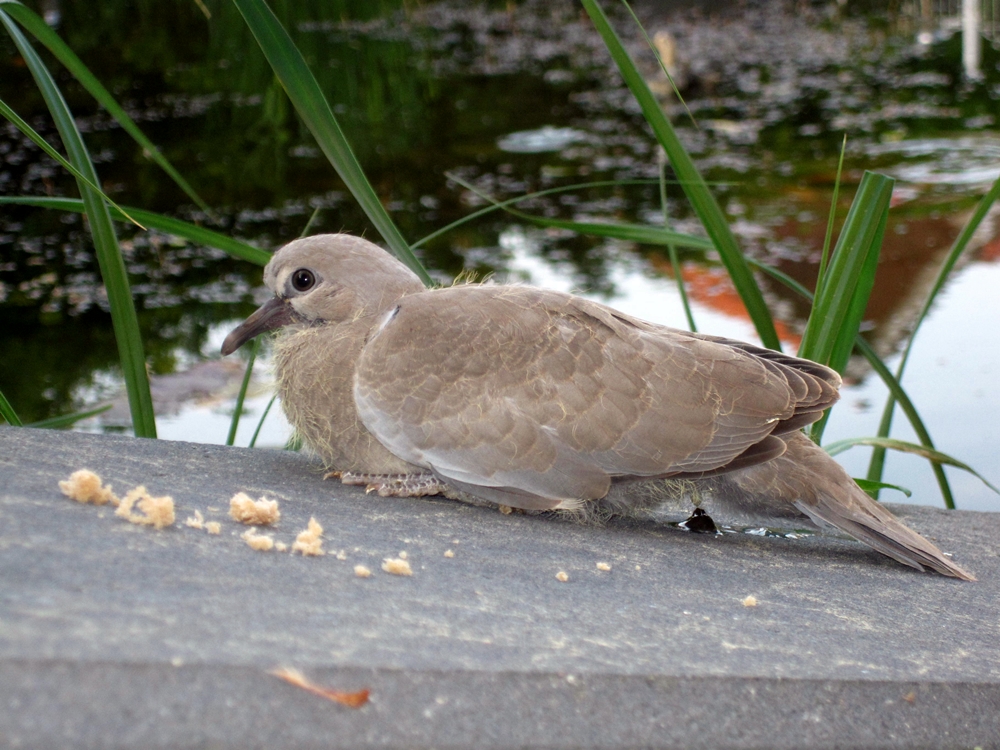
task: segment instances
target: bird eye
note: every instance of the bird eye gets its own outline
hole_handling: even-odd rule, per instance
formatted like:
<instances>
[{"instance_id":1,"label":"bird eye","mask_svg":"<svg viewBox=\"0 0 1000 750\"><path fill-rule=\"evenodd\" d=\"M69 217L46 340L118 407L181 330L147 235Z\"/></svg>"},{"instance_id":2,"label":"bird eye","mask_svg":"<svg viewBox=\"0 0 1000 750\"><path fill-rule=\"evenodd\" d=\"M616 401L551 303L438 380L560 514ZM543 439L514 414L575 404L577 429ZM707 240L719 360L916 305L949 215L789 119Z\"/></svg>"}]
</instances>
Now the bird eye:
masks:
<instances>
[{"instance_id":1,"label":"bird eye","mask_svg":"<svg viewBox=\"0 0 1000 750\"><path fill-rule=\"evenodd\" d=\"M302 292L307 291L313 287L315 283L315 276L313 272L305 268L301 268L293 272L291 277L292 285L297 291Z\"/></svg>"}]
</instances>

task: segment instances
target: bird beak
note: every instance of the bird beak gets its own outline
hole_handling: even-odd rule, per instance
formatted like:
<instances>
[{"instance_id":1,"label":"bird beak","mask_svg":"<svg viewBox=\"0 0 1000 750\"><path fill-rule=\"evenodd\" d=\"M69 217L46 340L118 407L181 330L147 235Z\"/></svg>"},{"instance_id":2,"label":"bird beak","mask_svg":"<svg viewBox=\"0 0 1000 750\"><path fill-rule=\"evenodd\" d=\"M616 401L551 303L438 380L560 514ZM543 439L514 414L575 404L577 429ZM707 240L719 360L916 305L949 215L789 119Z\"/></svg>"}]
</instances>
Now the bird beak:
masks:
<instances>
[{"instance_id":1,"label":"bird beak","mask_svg":"<svg viewBox=\"0 0 1000 750\"><path fill-rule=\"evenodd\" d=\"M224 356L234 352L247 341L264 332L282 327L298 319L298 315L289 303L279 297L275 296L257 310L229 334L223 343L221 351Z\"/></svg>"}]
</instances>

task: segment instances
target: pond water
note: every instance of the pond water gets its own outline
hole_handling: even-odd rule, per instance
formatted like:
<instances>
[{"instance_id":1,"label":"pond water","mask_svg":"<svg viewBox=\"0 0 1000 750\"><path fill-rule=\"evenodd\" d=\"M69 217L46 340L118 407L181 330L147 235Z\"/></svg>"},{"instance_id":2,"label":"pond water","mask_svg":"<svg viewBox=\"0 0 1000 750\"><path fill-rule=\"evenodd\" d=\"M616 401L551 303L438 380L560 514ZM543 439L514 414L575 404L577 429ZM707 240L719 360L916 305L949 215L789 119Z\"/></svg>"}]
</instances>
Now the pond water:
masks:
<instances>
[{"instance_id":1,"label":"pond water","mask_svg":"<svg viewBox=\"0 0 1000 750\"><path fill-rule=\"evenodd\" d=\"M880 171L897 179L879 274L865 325L869 340L892 367L946 253L978 199L1000 173L1000 53L984 39L977 68L968 71L957 20L946 12L922 19L904 2L890 16L858 3L763 2L700 6L648 0L634 7L673 70L691 116L680 106L628 16L605 4L724 208L746 252L813 286L842 140L847 135L844 178L837 210L842 221L864 169ZM421 3L316 0L273 5L318 75L372 183L408 239L414 241L485 204L447 176L452 173L501 200L552 187L613 179L619 186L582 188L521 204L529 213L566 218L662 223L657 146L585 14L573 2ZM314 231L348 231L378 238L295 115L233 6L222 2L189 3L100 3L100 11L50 0L39 8L217 213L204 217L67 75L57 76L86 136L104 187L116 201L200 221L269 250L299 235L316 208ZM0 210L0 388L27 423L117 399L114 409L75 428L94 431L126 429L113 335L84 225L78 216L3 206ZM157 232L138 233L120 226L157 397L161 438L224 443L242 369L237 357L219 361L218 348L229 329L263 300L259 268ZM538 228L517 217L493 213L428 243L419 253L436 278L446 282L465 269L581 293L649 320L684 327L674 271L689 289L699 331L751 340L757 337L714 255L685 252L678 270L656 249ZM921 332L904 381L939 447L1000 483L998 444L1000 351L996 290L1000 288L1000 226L993 211ZM11 126L0 129L0 193L7 195L76 195L71 179ZM875 434L886 390L859 359L828 426L825 440ZM0 52L0 96L53 142L59 141L14 47L5 39ZM941 503L927 462L893 453L885 479L913 489L913 503ZM795 350L808 308L784 289L761 279L786 349ZM1000 499L972 476L948 468L960 508L998 510ZM266 359L260 368L236 444L246 445L269 398ZM683 231L699 232L679 188L668 188L670 223ZM258 444L283 445L289 429L276 407L266 418ZM856 448L838 457L857 476L865 475L868 449ZM897 415L894 437L913 439L907 424Z\"/></svg>"}]
</instances>

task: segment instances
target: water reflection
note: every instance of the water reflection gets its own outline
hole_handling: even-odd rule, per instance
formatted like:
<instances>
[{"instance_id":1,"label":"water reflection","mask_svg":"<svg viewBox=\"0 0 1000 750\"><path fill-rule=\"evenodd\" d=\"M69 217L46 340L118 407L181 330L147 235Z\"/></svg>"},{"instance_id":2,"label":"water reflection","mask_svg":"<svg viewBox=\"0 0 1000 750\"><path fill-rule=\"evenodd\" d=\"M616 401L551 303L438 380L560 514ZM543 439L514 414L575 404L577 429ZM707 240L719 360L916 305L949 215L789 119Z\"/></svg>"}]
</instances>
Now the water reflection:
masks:
<instances>
[{"instance_id":1,"label":"water reflection","mask_svg":"<svg viewBox=\"0 0 1000 750\"><path fill-rule=\"evenodd\" d=\"M679 86L698 125L691 123L624 15L615 20L716 191L745 250L811 287L825 230L841 137L848 133L847 176L838 210L842 219L864 168L887 172L898 179L875 295L866 316L870 339L884 356L899 349L943 257L983 186L1000 172L1000 139L996 127L1000 56L990 42L982 45L978 78L966 76L962 36L953 28L957 10L936 18L912 4L890 16L852 2L791 6L775 1L712 15L688 3L638 3L636 7L661 50L669 50ZM483 205L482 199L444 178L451 171L498 198L594 179L656 179L658 150L599 39L573 2L485 3L475 6L343 0L335 7L314 1L276 6L329 96L366 171L407 238L415 240ZM139 10L124 2L106 2L97 16L74 4L45 6L66 38L217 212L219 229L269 248L297 236L315 208L321 209L317 231L349 230L377 236L301 126L234 7L220 0L206 3L211 19L190 2L161 3ZM5 206L0 216L0 387L26 420L40 419L113 397L117 355L86 229L78 216ZM680 326L684 320L671 281L678 272L689 288L702 330L753 339L740 302L714 257L687 252L676 270L659 251L528 227L522 221L494 214L428 244L422 257L441 281L467 270L505 273L557 288L582 290L642 317ZM132 235L122 230L152 372L166 376L191 369L217 351L219 331L254 308L260 270L155 232ZM211 224L76 86L65 86L106 187L115 199ZM663 221L657 184L652 184L585 189L535 200L522 207L536 214L591 220ZM11 127L0 128L0 190L4 194L73 195L73 181ZM22 65L6 40L0 60L0 94L47 136L54 135ZM808 308L784 287L762 281L786 345L796 346ZM995 215L975 240L980 264L996 264L1000 249ZM683 231L699 231L678 187L669 188L671 223ZM184 421L197 388L161 421L161 432ZM215 401L207 409L225 437L225 410ZM851 376L867 387L864 364L852 363Z\"/></svg>"}]
</instances>

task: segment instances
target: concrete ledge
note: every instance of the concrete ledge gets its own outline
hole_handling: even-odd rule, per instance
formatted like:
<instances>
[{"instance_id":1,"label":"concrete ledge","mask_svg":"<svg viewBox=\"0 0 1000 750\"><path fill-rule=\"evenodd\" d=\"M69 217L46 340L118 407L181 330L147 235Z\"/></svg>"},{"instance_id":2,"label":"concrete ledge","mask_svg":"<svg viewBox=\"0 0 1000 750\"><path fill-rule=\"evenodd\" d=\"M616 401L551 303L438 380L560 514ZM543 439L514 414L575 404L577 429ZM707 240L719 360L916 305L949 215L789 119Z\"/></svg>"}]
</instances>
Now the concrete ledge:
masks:
<instances>
[{"instance_id":1,"label":"concrete ledge","mask_svg":"<svg viewBox=\"0 0 1000 750\"><path fill-rule=\"evenodd\" d=\"M914 572L847 540L817 536L797 539L694 535L654 524L614 523L602 528L495 512L436 499L382 499L323 479L309 461L290 453L0 427L0 745L8 747L759 747L1000 747L1000 515L893 506L913 527L937 541L981 579L972 584ZM123 522L107 507L83 506L63 498L56 483L84 466L101 474L121 494L138 483L176 500L179 524L161 532ZM289 543L313 516L323 525L327 556L315 558L251 550L238 536L245 528L228 519L228 498L240 491L280 500L282 515L275 538ZM316 683L343 690L371 689L371 702L356 711L327 701L266 674L277 666L296 666ZM185 527L182 521L196 509L223 526L219 537ZM406 550L413 577L386 575L380 564ZM369 579L354 576L357 563L373 570Z\"/></svg>"}]
</instances>

